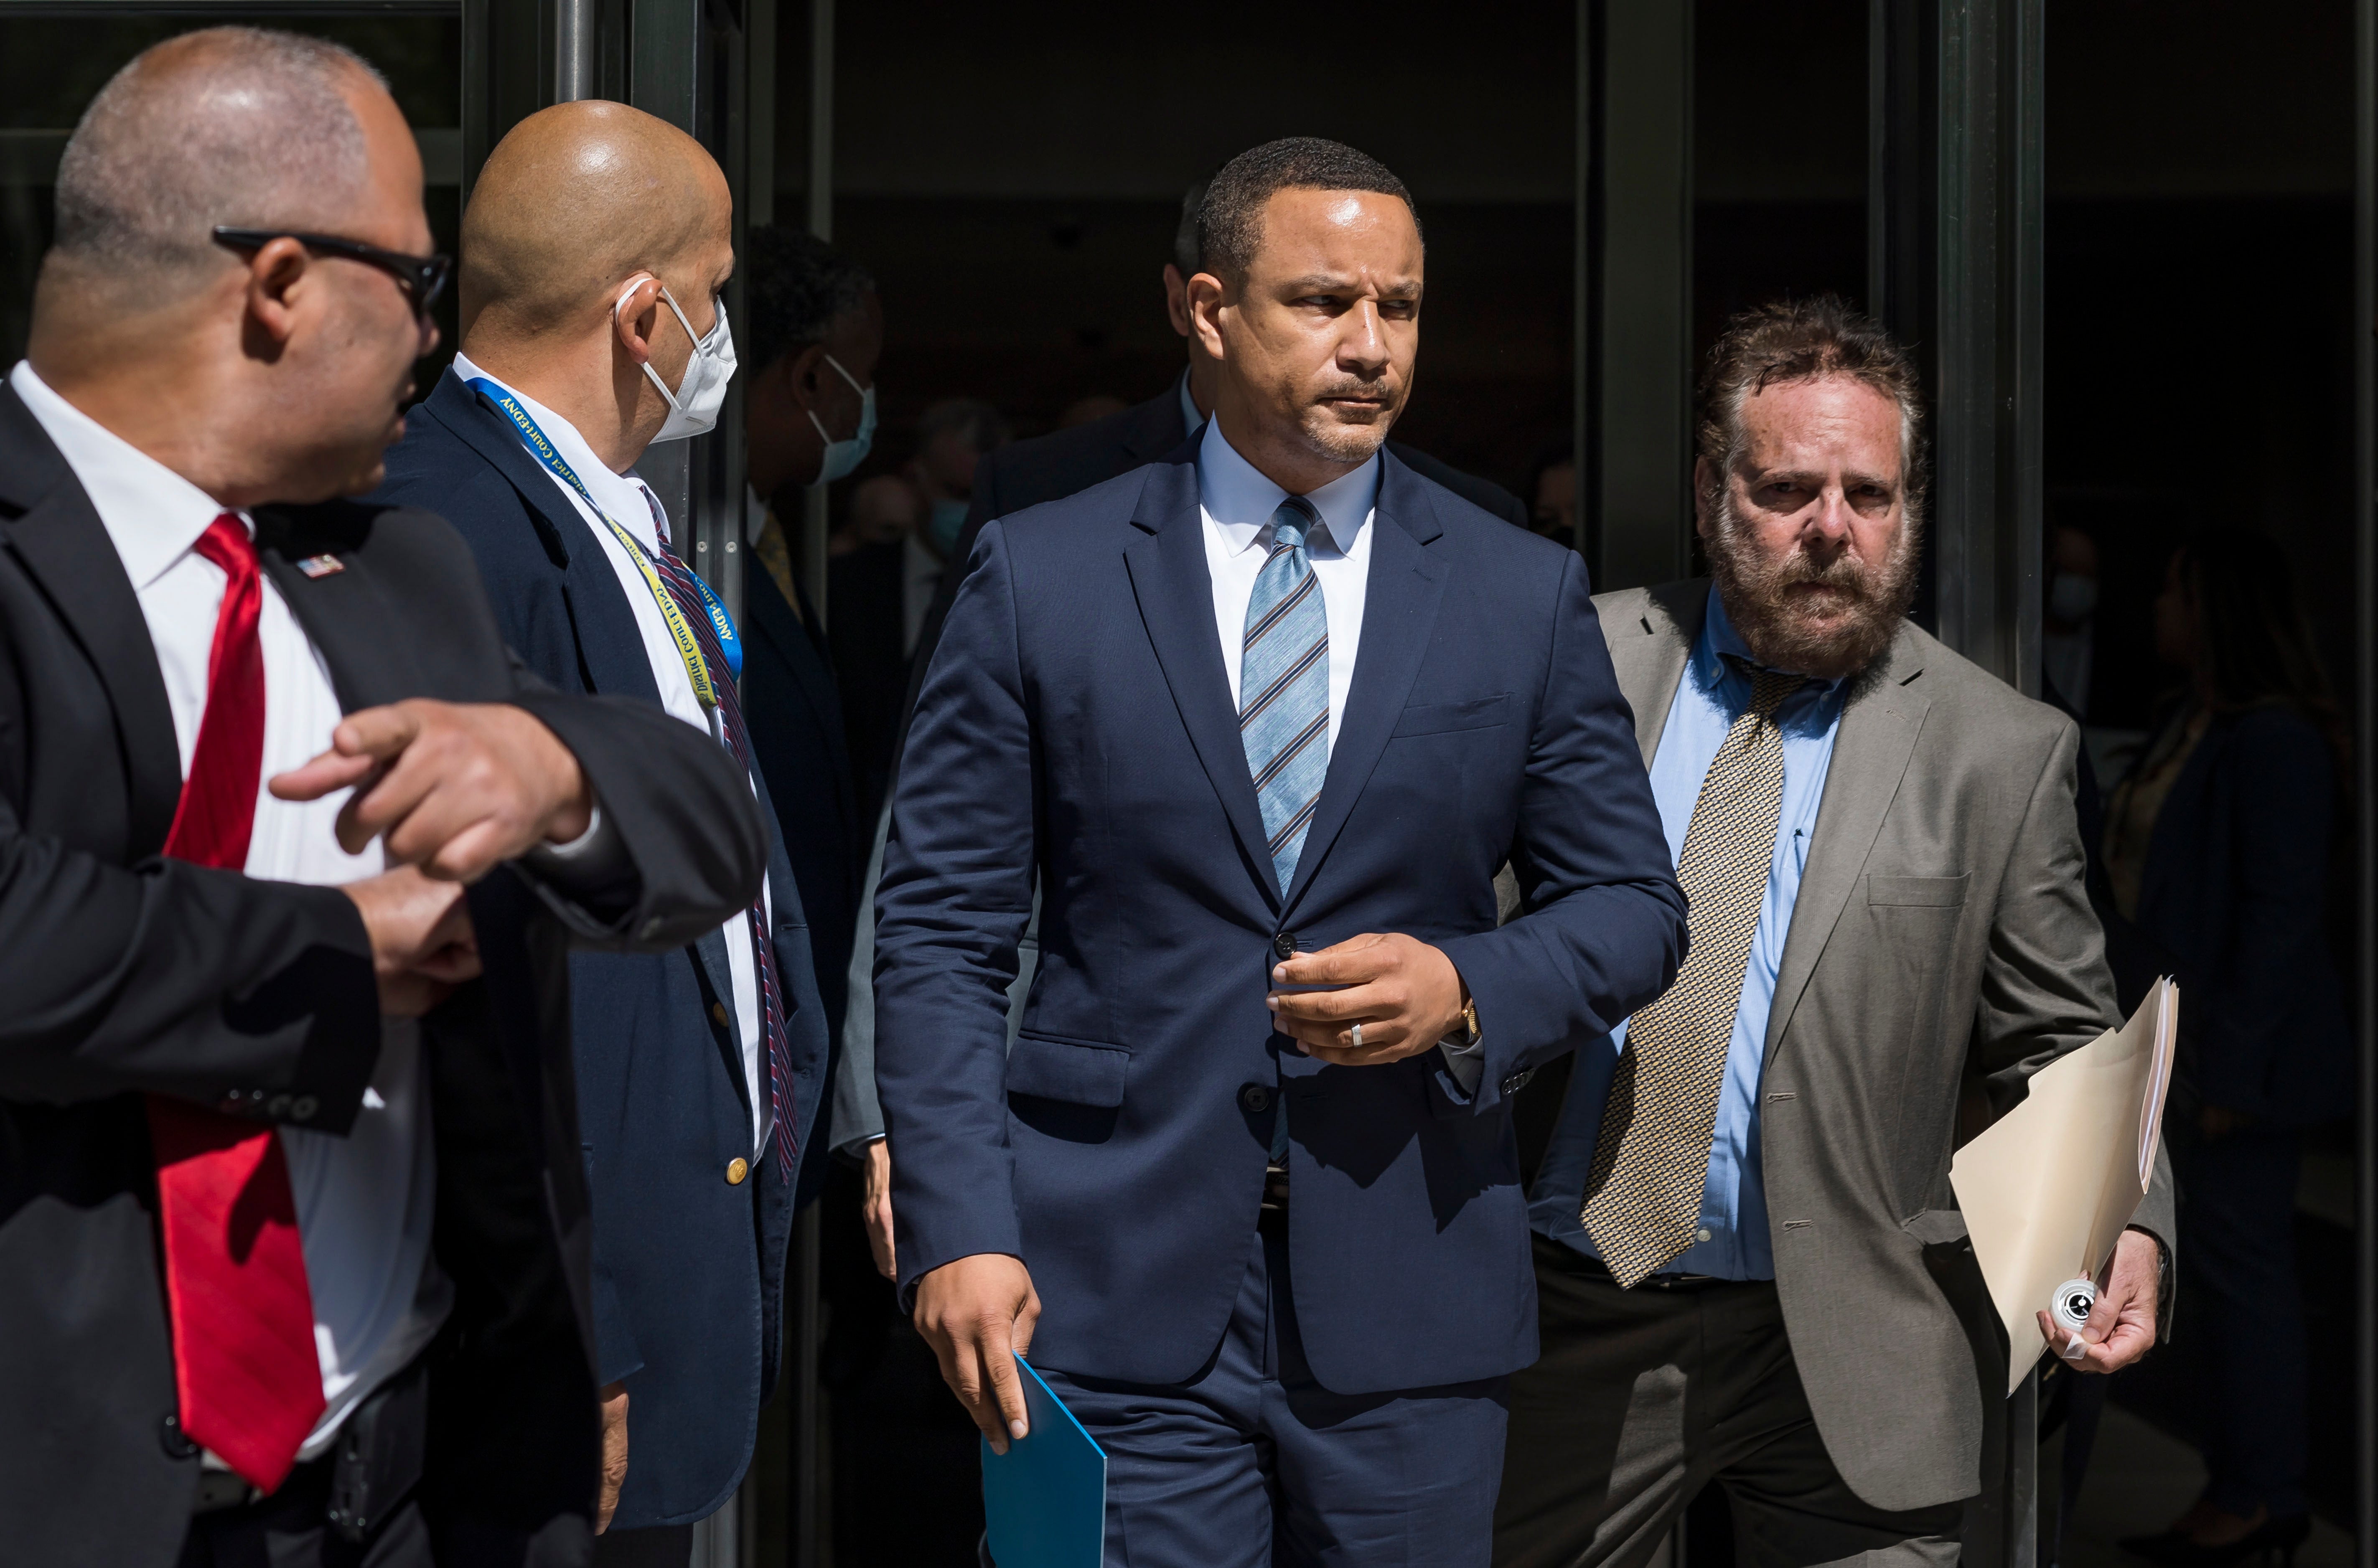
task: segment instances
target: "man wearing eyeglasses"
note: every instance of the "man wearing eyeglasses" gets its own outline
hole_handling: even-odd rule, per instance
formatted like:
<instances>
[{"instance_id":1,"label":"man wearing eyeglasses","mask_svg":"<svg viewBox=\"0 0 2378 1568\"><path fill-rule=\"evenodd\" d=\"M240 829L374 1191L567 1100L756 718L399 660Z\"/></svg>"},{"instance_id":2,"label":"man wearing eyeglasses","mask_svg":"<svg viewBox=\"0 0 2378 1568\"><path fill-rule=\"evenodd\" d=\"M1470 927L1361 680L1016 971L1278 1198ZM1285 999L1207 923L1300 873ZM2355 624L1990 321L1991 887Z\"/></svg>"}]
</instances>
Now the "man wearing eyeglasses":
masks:
<instances>
[{"instance_id":1,"label":"man wearing eyeglasses","mask_svg":"<svg viewBox=\"0 0 2378 1568\"><path fill-rule=\"evenodd\" d=\"M713 158L682 130L625 104L592 101L558 104L524 120L498 145L477 177L462 231L462 351L390 457L384 497L432 509L453 521L478 559L509 645L557 688L631 698L673 715L731 755L766 803L740 702L741 645L733 619L690 567L693 548L634 468L650 446L709 431L737 363L722 294L734 266L729 188ZM828 1044L799 889L773 829L767 880L748 909L667 955L581 955L572 963L578 1091L594 1209L594 1324L607 1443L597 1564L683 1564L694 1526L730 1499L751 1458L759 1411L777 1374L782 1280L799 1168L825 1087Z\"/></svg>"},{"instance_id":2,"label":"man wearing eyeglasses","mask_svg":"<svg viewBox=\"0 0 2378 1568\"><path fill-rule=\"evenodd\" d=\"M553 692L510 657L464 544L435 515L342 499L378 483L447 265L430 248L416 144L381 79L347 50L290 34L232 27L194 32L148 50L100 92L65 150L26 357L0 385L0 1558L18 1562L239 1568L583 1562L593 1526L601 1439L589 1337L588 1202L571 1083L566 953L573 941L665 952L744 910L760 879L766 832L743 776L711 742L641 705Z\"/></svg>"}]
</instances>

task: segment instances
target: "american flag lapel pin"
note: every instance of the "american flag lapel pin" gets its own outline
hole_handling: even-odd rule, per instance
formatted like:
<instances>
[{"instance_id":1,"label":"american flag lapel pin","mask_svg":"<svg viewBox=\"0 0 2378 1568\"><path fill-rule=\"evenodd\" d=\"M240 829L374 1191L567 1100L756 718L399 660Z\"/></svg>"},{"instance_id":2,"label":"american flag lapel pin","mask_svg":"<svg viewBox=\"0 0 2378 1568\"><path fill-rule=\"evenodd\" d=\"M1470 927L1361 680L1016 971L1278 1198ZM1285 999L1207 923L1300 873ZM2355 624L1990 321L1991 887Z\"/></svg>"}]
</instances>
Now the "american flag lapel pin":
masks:
<instances>
[{"instance_id":1,"label":"american flag lapel pin","mask_svg":"<svg viewBox=\"0 0 2378 1568\"><path fill-rule=\"evenodd\" d=\"M295 563L298 569L310 579L318 579L342 572L345 569L343 562L332 554L321 554L301 559Z\"/></svg>"}]
</instances>

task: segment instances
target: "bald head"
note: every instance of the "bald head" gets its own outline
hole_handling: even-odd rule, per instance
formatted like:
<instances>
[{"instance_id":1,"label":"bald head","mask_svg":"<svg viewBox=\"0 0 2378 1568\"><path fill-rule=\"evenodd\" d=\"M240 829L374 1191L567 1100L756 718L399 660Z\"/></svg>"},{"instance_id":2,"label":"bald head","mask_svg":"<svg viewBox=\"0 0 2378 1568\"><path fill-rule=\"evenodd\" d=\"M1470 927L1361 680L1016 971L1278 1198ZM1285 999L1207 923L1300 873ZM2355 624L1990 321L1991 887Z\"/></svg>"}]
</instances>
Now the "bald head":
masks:
<instances>
[{"instance_id":1,"label":"bald head","mask_svg":"<svg viewBox=\"0 0 2378 1568\"><path fill-rule=\"evenodd\" d=\"M359 57L336 44L271 30L224 26L181 35L148 49L119 71L91 102L62 156L55 192L56 232L45 285L135 286L158 302L185 295L237 260L211 240L214 226L339 232L366 201L370 174L366 136L349 99L361 88L384 93L383 78Z\"/></svg>"},{"instance_id":2,"label":"bald head","mask_svg":"<svg viewBox=\"0 0 2378 1568\"><path fill-rule=\"evenodd\" d=\"M622 103L583 101L553 105L523 120L496 148L474 185L462 230L460 306L466 333L481 321L509 336L529 337L571 329L609 311L617 287L640 270L668 276L676 263L726 236L731 217L730 195L718 165L696 139L664 121Z\"/></svg>"}]
</instances>

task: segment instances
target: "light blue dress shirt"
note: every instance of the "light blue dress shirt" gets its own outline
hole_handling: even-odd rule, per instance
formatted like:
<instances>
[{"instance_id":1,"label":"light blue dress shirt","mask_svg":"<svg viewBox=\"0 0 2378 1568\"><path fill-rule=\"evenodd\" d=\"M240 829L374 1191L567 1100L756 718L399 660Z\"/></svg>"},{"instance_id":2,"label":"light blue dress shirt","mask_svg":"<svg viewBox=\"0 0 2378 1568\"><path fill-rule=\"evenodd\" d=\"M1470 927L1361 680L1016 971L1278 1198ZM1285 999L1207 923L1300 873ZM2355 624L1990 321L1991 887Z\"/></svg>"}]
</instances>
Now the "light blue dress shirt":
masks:
<instances>
[{"instance_id":1,"label":"light blue dress shirt","mask_svg":"<svg viewBox=\"0 0 2378 1568\"><path fill-rule=\"evenodd\" d=\"M1747 1280L1774 1277L1761 1166L1759 1095L1771 1001L1843 709L1842 683L1810 681L1784 700L1775 714L1784 742L1784 784L1771 872L1747 963L1717 1108L1696 1242L1666 1271ZM1702 632L1694 645L1661 736L1650 776L1672 856L1678 857L1707 772L1732 724L1751 703L1753 681L1728 659L1751 657L1712 588ZM1530 1217L1536 1230L1593 1257L1599 1253L1579 1222L1582 1195L1626 1026L1623 1023L1612 1035L1579 1050L1569 1091L1533 1189Z\"/></svg>"}]
</instances>

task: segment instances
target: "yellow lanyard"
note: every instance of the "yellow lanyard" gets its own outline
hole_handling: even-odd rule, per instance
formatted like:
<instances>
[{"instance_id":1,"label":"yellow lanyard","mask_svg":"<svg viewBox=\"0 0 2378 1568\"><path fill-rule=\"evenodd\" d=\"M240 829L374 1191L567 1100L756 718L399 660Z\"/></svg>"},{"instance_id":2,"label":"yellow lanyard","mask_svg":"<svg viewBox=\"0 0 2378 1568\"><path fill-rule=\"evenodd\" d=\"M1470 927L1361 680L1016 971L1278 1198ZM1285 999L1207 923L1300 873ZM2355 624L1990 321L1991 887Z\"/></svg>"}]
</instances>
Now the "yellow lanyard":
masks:
<instances>
[{"instance_id":1,"label":"yellow lanyard","mask_svg":"<svg viewBox=\"0 0 2378 1568\"><path fill-rule=\"evenodd\" d=\"M527 413L510 394L490 379L480 377L470 383L475 391L511 421L533 455L573 489L592 512L607 525L640 571L685 666L695 697L704 709L716 709L719 701L698 641L681 611L640 541L605 510Z\"/></svg>"}]
</instances>

